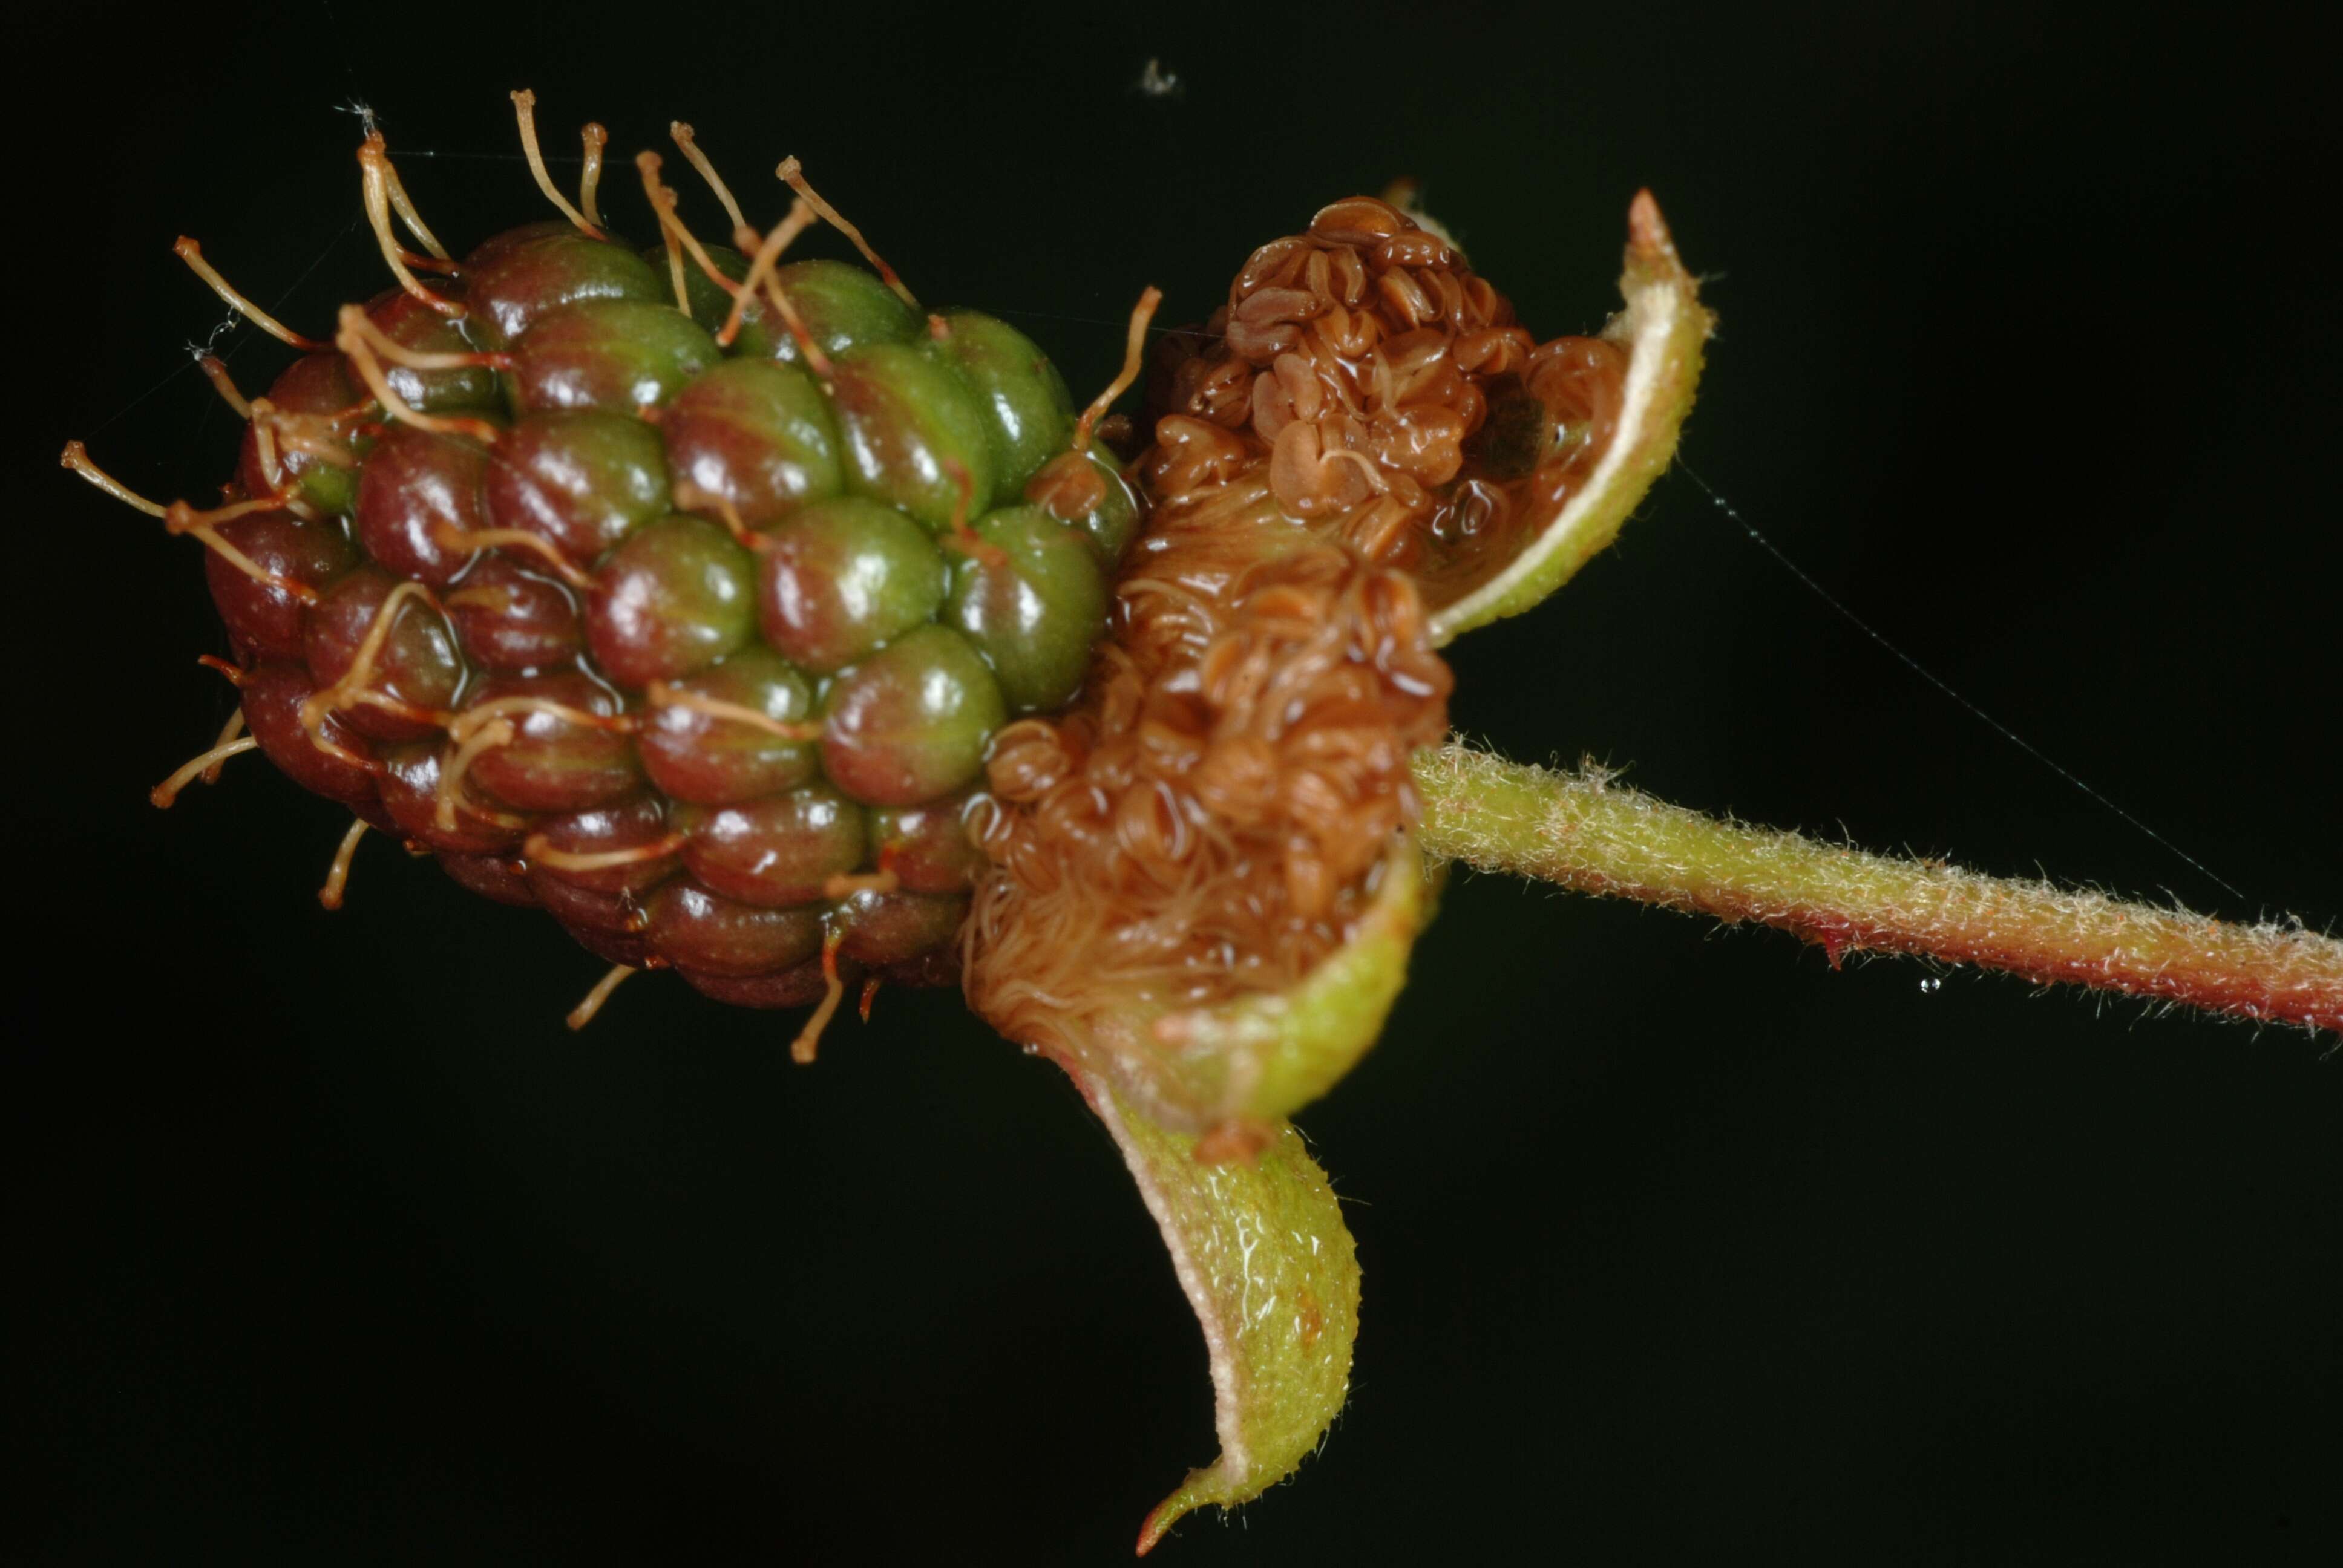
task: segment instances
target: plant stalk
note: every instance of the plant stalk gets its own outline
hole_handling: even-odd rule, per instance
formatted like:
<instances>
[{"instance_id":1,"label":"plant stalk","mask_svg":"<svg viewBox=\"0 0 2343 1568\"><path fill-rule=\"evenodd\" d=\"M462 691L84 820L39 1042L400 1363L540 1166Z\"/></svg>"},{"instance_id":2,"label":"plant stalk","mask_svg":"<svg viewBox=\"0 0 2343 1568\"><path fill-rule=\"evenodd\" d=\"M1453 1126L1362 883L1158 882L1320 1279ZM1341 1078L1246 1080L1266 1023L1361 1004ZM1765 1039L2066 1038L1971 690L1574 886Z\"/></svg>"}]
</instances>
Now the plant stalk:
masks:
<instances>
[{"instance_id":1,"label":"plant stalk","mask_svg":"<svg viewBox=\"0 0 2343 1568\"><path fill-rule=\"evenodd\" d=\"M1619 785L1597 769L1571 774L1513 762L1453 743L1418 752L1413 769L1423 809L1421 840L1424 851L1484 869L1534 877L1570 889L1779 928L1825 948L1835 967L1847 951L1893 951L2185 1005L2213 1013L2343 1032L2343 942L2295 923L2241 925L2026 879L1994 878L1938 862L1886 857L1696 813Z\"/></svg>"}]
</instances>

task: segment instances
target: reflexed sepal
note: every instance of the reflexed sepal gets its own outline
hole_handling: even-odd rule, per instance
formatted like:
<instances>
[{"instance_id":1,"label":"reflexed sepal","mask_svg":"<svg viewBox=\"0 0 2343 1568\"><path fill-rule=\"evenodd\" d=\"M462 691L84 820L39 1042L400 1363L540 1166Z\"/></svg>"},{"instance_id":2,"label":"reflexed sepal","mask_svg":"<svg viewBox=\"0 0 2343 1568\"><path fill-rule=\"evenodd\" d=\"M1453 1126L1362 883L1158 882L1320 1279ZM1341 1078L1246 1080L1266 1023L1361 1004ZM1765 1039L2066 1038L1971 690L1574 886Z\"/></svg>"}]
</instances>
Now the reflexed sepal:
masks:
<instances>
[{"instance_id":1,"label":"reflexed sepal","mask_svg":"<svg viewBox=\"0 0 2343 1568\"><path fill-rule=\"evenodd\" d=\"M1209 1503L1229 1507L1250 1500L1287 1476L1315 1449L1346 1398L1359 1302L1360 1272L1336 1195L1294 1127L1280 1122L1254 1161L1199 1162L1194 1139L1165 1130L1129 1109L1103 1081L1070 1068L1088 1101L1111 1133L1164 1240L1182 1288L1198 1317L1208 1348L1221 1455L1213 1464L1195 1471L1142 1522L1136 1550L1145 1555L1179 1518Z\"/></svg>"},{"instance_id":2,"label":"reflexed sepal","mask_svg":"<svg viewBox=\"0 0 2343 1568\"><path fill-rule=\"evenodd\" d=\"M1617 429L1588 479L1503 568L1462 597L1439 608L1431 619L1432 642L1441 647L1463 631L1527 610L1553 592L1609 543L1674 456L1681 427L1691 407L1714 316L1699 304L1696 280L1684 269L1656 203L1646 190L1634 199L1621 286L1625 307L1607 326L1602 337L1629 356Z\"/></svg>"},{"instance_id":3,"label":"reflexed sepal","mask_svg":"<svg viewBox=\"0 0 2343 1568\"><path fill-rule=\"evenodd\" d=\"M1288 991L1246 996L1211 1007L1164 1013L1150 1026L1168 1089L1184 1107L1210 1124L1277 1121L1322 1096L1347 1072L1375 1040L1404 982L1409 951L1430 912L1423 860L1413 838L1401 838L1385 858L1371 907L1346 940Z\"/></svg>"}]
</instances>

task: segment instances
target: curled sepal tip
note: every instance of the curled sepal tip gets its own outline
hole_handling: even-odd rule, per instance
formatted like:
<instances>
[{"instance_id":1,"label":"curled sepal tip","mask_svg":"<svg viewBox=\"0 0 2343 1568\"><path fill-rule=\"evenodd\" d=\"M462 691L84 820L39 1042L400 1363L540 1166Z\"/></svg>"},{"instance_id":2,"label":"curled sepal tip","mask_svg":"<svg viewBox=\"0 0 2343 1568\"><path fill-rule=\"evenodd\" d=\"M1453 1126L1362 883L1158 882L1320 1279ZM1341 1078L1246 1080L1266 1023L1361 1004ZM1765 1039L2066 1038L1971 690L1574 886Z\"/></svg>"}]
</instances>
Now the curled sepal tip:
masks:
<instances>
[{"instance_id":1,"label":"curled sepal tip","mask_svg":"<svg viewBox=\"0 0 2343 1568\"><path fill-rule=\"evenodd\" d=\"M1593 472L1553 517L1538 525L1515 556L1470 592L1439 608L1431 618L1431 641L1441 647L1463 631L1527 610L1553 592L1611 541L1674 455L1682 424L1691 407L1714 317L1699 302L1696 280L1684 267L1660 209L1649 191L1641 191L1632 202L1621 289L1625 305L1601 335L1628 357L1615 432Z\"/></svg>"},{"instance_id":2,"label":"curled sepal tip","mask_svg":"<svg viewBox=\"0 0 2343 1568\"><path fill-rule=\"evenodd\" d=\"M1145 1556L1180 1518L1205 1504L1234 1507L1284 1479L1314 1450L1346 1398L1361 1283L1353 1243L1331 1186L1292 1124L1278 1122L1255 1160L1212 1164L1195 1159L1195 1139L1165 1130L1123 1105L1103 1081L1068 1067L1112 1137L1165 1241L1178 1280L1200 1322L1207 1346L1222 1452L1213 1465L1195 1470L1142 1523L1135 1549Z\"/></svg>"}]
</instances>

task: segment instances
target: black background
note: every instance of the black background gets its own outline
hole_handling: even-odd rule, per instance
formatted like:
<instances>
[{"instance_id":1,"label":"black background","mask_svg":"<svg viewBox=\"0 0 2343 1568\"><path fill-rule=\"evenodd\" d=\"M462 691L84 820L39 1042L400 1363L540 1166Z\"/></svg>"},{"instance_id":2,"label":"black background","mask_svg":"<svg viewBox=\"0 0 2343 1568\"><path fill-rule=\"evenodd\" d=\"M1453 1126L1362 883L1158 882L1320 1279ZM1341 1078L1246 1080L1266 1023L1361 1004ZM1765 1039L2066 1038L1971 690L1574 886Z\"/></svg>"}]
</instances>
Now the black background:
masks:
<instances>
[{"instance_id":1,"label":"black background","mask_svg":"<svg viewBox=\"0 0 2343 1568\"><path fill-rule=\"evenodd\" d=\"M15 103L15 332L31 334L11 542L17 947L9 986L6 1556L45 1561L1120 1560L1146 1507L1214 1449L1201 1343L1113 1150L1052 1071L997 1042L948 995L890 995L801 1071L782 1052L791 1024L639 979L580 1037L559 1020L600 969L545 921L469 898L374 839L337 916L311 899L341 824L253 759L162 815L142 799L229 710L196 551L55 470L67 435L141 489L202 496L228 466L234 425L179 351L222 314L166 252L179 231L300 327L380 285L358 214L349 97L373 104L434 226L460 246L542 208L512 150L506 89L533 85L550 141L598 116L628 153L684 116L767 218L781 205L760 171L790 151L927 297L1001 310L1089 388L1111 374L1129 300L1160 282L1173 320L1202 315L1247 251L1336 196L1410 173L1541 333L1593 329L1610 306L1627 197L1652 186L1723 320L1684 458L1829 588L1929 668L2245 890L2234 898L1944 700L1764 557L1679 473L1563 597L1456 649L1459 726L1518 757L1598 755L1679 802L2215 909L2338 919L2337 261L2318 229L2342 164L2323 54L2234 11L2189 27L1948 11L1721 20L1670 8L1125 7L1047 21L871 6L33 8L12 51L60 95ZM1383 1045L1304 1121L1352 1207L1367 1278L1353 1396L1320 1459L1234 1521L1193 1520L1161 1550L1173 1562L1670 1561L1780 1550L1826 1562L2308 1561L2343 1528L2337 1327L2339 1058L2299 1032L2217 1024L1888 960L1836 971L1787 939L1471 879L1454 887ZM246 329L221 340L248 391L285 357ZM1151 55L1180 76L1176 98L1131 89ZM608 206L645 228L622 159Z\"/></svg>"}]
</instances>

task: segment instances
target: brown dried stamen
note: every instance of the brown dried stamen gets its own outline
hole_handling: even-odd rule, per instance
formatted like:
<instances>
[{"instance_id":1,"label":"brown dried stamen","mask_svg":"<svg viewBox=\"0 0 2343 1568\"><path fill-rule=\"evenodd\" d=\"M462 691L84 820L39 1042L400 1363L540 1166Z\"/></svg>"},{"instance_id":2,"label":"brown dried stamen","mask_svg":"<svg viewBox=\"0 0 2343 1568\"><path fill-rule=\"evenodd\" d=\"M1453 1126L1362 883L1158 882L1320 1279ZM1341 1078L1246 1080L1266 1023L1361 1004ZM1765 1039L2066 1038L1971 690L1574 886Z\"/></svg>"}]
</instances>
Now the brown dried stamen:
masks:
<instances>
[{"instance_id":1,"label":"brown dried stamen","mask_svg":"<svg viewBox=\"0 0 2343 1568\"><path fill-rule=\"evenodd\" d=\"M1127 324L1125 357L1121 370L1106 388L1085 408L1078 419L1071 445L1075 452L1088 452L1095 425L1116 401L1135 384L1142 369L1146 332L1163 297L1160 288L1149 285L1134 307Z\"/></svg>"},{"instance_id":2,"label":"brown dried stamen","mask_svg":"<svg viewBox=\"0 0 2343 1568\"><path fill-rule=\"evenodd\" d=\"M834 929L825 933L821 954L821 970L827 986L824 997L789 1047L792 1060L801 1066L814 1062L820 1039L844 997L844 986L836 959L842 938Z\"/></svg>"},{"instance_id":3,"label":"brown dried stamen","mask_svg":"<svg viewBox=\"0 0 2343 1568\"><path fill-rule=\"evenodd\" d=\"M191 523L174 528L173 531L189 533L234 568L256 581L281 592L305 605L317 603L320 594L309 584L267 570L220 536L209 524ZM261 506L273 507L282 503L284 497L266 498Z\"/></svg>"},{"instance_id":4,"label":"brown dried stamen","mask_svg":"<svg viewBox=\"0 0 2343 1568\"><path fill-rule=\"evenodd\" d=\"M676 215L677 195L660 181L658 174L664 161L656 154L646 149L637 155L636 163L648 200L659 225L677 310L688 316L691 314L683 258L682 226Z\"/></svg>"},{"instance_id":5,"label":"brown dried stamen","mask_svg":"<svg viewBox=\"0 0 2343 1568\"><path fill-rule=\"evenodd\" d=\"M164 520L168 532L192 535L238 571L305 604L315 603L319 596L309 585L266 570L216 533L216 525L256 511L282 508L292 499L289 491L201 512L182 501L165 508L132 491L90 460L80 440L66 442L60 460L63 467L72 469L97 488L137 510Z\"/></svg>"},{"instance_id":6,"label":"brown dried stamen","mask_svg":"<svg viewBox=\"0 0 2343 1568\"><path fill-rule=\"evenodd\" d=\"M670 136L689 163L709 186L727 213L736 234L749 226L739 204L711 162L697 144L693 127L686 122L675 121L670 124Z\"/></svg>"},{"instance_id":7,"label":"brown dried stamen","mask_svg":"<svg viewBox=\"0 0 2343 1568\"><path fill-rule=\"evenodd\" d=\"M176 238L172 251L234 310L276 338L302 352L319 352L330 347L326 343L295 333L234 287L203 257L198 241L184 235Z\"/></svg>"},{"instance_id":8,"label":"brown dried stamen","mask_svg":"<svg viewBox=\"0 0 2343 1568\"><path fill-rule=\"evenodd\" d=\"M224 362L216 356L206 353L197 356L196 362L214 389L240 418L248 422L253 418L254 406L244 397L227 371Z\"/></svg>"},{"instance_id":9,"label":"brown dried stamen","mask_svg":"<svg viewBox=\"0 0 2343 1568\"><path fill-rule=\"evenodd\" d=\"M653 707L678 707L721 720L747 725L794 743L820 740L824 729L819 722L789 722L777 719L744 705L683 690L665 682L653 680L645 689L646 701Z\"/></svg>"},{"instance_id":10,"label":"brown dried stamen","mask_svg":"<svg viewBox=\"0 0 2343 1568\"><path fill-rule=\"evenodd\" d=\"M523 841L522 858L564 872L591 872L648 863L665 859L680 851L689 841L688 835L675 831L648 844L623 849L591 852L568 851L557 848L543 832L535 832Z\"/></svg>"},{"instance_id":11,"label":"brown dried stamen","mask_svg":"<svg viewBox=\"0 0 2343 1568\"><path fill-rule=\"evenodd\" d=\"M638 726L628 715L599 715L549 699L527 695L518 695L494 699L477 705L454 717L447 727L451 739L461 742L512 713L540 713L568 722L613 733L632 734Z\"/></svg>"},{"instance_id":12,"label":"brown dried stamen","mask_svg":"<svg viewBox=\"0 0 2343 1568\"><path fill-rule=\"evenodd\" d=\"M248 735L216 745L185 764L150 791L150 801L159 809L168 809L182 790L199 775L205 774L231 758L257 749L258 742Z\"/></svg>"},{"instance_id":13,"label":"brown dried stamen","mask_svg":"<svg viewBox=\"0 0 2343 1568\"><path fill-rule=\"evenodd\" d=\"M948 530L939 541L975 560L990 570L999 571L1006 568L1010 561L1005 550L979 535L969 518L973 506L973 482L965 466L953 459L946 458L943 466L959 488Z\"/></svg>"},{"instance_id":14,"label":"brown dried stamen","mask_svg":"<svg viewBox=\"0 0 2343 1568\"><path fill-rule=\"evenodd\" d=\"M807 365L823 382L825 391L830 391L829 379L832 374L831 362L813 339L809 329L783 288L777 274L769 273L763 280L763 292L790 334Z\"/></svg>"},{"instance_id":15,"label":"brown dried stamen","mask_svg":"<svg viewBox=\"0 0 2343 1568\"><path fill-rule=\"evenodd\" d=\"M472 763L484 752L512 742L518 731L508 718L498 717L458 738L453 751L443 759L435 804L434 821L442 832L457 831L458 792Z\"/></svg>"},{"instance_id":16,"label":"brown dried stamen","mask_svg":"<svg viewBox=\"0 0 2343 1568\"><path fill-rule=\"evenodd\" d=\"M497 426L477 417L428 416L407 404L391 386L377 358L378 352L405 367L419 368L447 368L503 361L494 368L510 363L507 356L477 354L423 354L395 344L371 321L362 307L351 304L341 308L336 342L360 379L390 417L413 427L437 434L468 436L492 446L503 434ZM452 363L417 365L415 361L445 361Z\"/></svg>"},{"instance_id":17,"label":"brown dried stamen","mask_svg":"<svg viewBox=\"0 0 2343 1568\"><path fill-rule=\"evenodd\" d=\"M360 334L380 359L403 367L427 372L481 368L500 372L511 369L514 360L508 353L469 350L422 350L400 343L385 333L360 307L346 306L339 324ZM347 313L356 311L355 318Z\"/></svg>"},{"instance_id":18,"label":"brown dried stamen","mask_svg":"<svg viewBox=\"0 0 2343 1568\"><path fill-rule=\"evenodd\" d=\"M1229 505L1156 524L1142 571L1118 585L1121 632L1102 648L1081 701L1062 719L1020 720L995 736L987 774L995 805L977 827L996 871L980 889L967 939L970 999L1010 1037L1081 1060L1118 1048L1132 1015L1287 990L1340 946L1374 901L1373 875L1415 810L1406 757L1444 731L1448 671L1428 646L1423 609L1404 575L1370 566L1339 541L1296 542L1293 524L1257 504L1257 489Z\"/></svg>"},{"instance_id":19,"label":"brown dried stamen","mask_svg":"<svg viewBox=\"0 0 2343 1568\"><path fill-rule=\"evenodd\" d=\"M759 243L746 276L735 288L732 308L715 339L720 347L729 347L739 335L748 302L769 282L781 251L815 222L814 212L803 200L793 202L788 215ZM811 366L822 376L829 375L829 365L804 333L803 324L796 322L784 297L776 289L772 296L786 322L792 322L792 330Z\"/></svg>"},{"instance_id":20,"label":"brown dried stamen","mask_svg":"<svg viewBox=\"0 0 2343 1568\"><path fill-rule=\"evenodd\" d=\"M447 714L419 707L367 687L381 650L407 598L419 598L435 609L439 608L426 585L408 579L393 587L375 613L351 662L339 679L305 699L299 711L300 722L317 749L352 765L364 767L367 760L333 742L326 735L325 725L331 713L348 706L369 706L415 722L444 726L450 719Z\"/></svg>"},{"instance_id":21,"label":"brown dried stamen","mask_svg":"<svg viewBox=\"0 0 2343 1568\"><path fill-rule=\"evenodd\" d=\"M465 314L463 306L425 286L415 276L391 226L391 208L396 203L400 216L436 256L447 256L415 214L391 163L385 142L379 132L371 132L358 150L364 205L383 256L402 289L437 313L454 319Z\"/></svg>"},{"instance_id":22,"label":"brown dried stamen","mask_svg":"<svg viewBox=\"0 0 2343 1568\"><path fill-rule=\"evenodd\" d=\"M566 1017L568 1027L573 1030L582 1030L594 1019L613 992L627 979L639 971L636 967L620 964L611 967L588 994Z\"/></svg>"},{"instance_id":23,"label":"brown dried stamen","mask_svg":"<svg viewBox=\"0 0 2343 1568\"><path fill-rule=\"evenodd\" d=\"M714 513L737 543L749 549L760 552L772 548L772 537L749 528L735 504L727 498L716 495L687 480L679 480L672 485L671 498L677 510L697 514Z\"/></svg>"},{"instance_id":24,"label":"brown dried stamen","mask_svg":"<svg viewBox=\"0 0 2343 1568\"><path fill-rule=\"evenodd\" d=\"M328 910L337 910L343 907L345 890L358 843L368 829L368 824L361 818L355 818L343 837L329 868L328 874L317 895L320 905Z\"/></svg>"},{"instance_id":25,"label":"brown dried stamen","mask_svg":"<svg viewBox=\"0 0 2343 1568\"><path fill-rule=\"evenodd\" d=\"M965 950L970 998L1005 1033L1074 1059L1126 1060L1131 1017L1154 1007L1172 1017L1222 999L1284 991L1337 949L1372 908L1393 838L1412 828L1417 807L1407 756L1443 732L1450 674L1435 650L1434 608L1471 590L1564 505L1601 458L1615 423L1625 359L1609 341L1567 337L1540 346L1447 240L1383 202L1353 197L1252 254L1202 332L1171 336L1150 447L1131 470L1145 496L1149 544L1116 588L1119 617L1078 704L1061 719L1020 720L995 736L987 770L992 802L978 827L995 869L979 891ZM1134 315L1125 377L1082 416L1075 448L1081 452L1127 379L1144 327ZM1028 489L1042 504L1074 499L1071 453Z\"/></svg>"},{"instance_id":26,"label":"brown dried stamen","mask_svg":"<svg viewBox=\"0 0 2343 1568\"><path fill-rule=\"evenodd\" d=\"M491 699L453 716L438 716L456 749L442 767L434 819L443 831L455 830L458 789L472 764L482 753L511 743L520 733L509 716L516 713L541 713L568 722L618 733L633 733L637 724L628 716L599 716L549 699L523 695Z\"/></svg>"},{"instance_id":27,"label":"brown dried stamen","mask_svg":"<svg viewBox=\"0 0 2343 1568\"><path fill-rule=\"evenodd\" d=\"M229 717L223 726L215 742L214 752L236 739L244 730L245 718L240 706ZM208 786L217 784L224 773L225 757L205 769L200 776L201 781Z\"/></svg>"},{"instance_id":28,"label":"brown dried stamen","mask_svg":"<svg viewBox=\"0 0 2343 1568\"><path fill-rule=\"evenodd\" d=\"M84 443L75 438L65 443L60 457L61 466L74 471L97 488L121 502L158 519L166 517L166 508L137 494L106 472L88 457Z\"/></svg>"},{"instance_id":29,"label":"brown dried stamen","mask_svg":"<svg viewBox=\"0 0 2343 1568\"><path fill-rule=\"evenodd\" d=\"M254 400L247 406L246 417L253 432L256 460L261 473L273 488L287 487L287 473L277 447L277 409L266 397Z\"/></svg>"},{"instance_id":30,"label":"brown dried stamen","mask_svg":"<svg viewBox=\"0 0 2343 1568\"><path fill-rule=\"evenodd\" d=\"M919 301L893 269L867 241L858 227L843 218L837 210L818 195L803 177L799 159L792 156L783 159L775 175L792 188L825 221L844 234L878 273L886 286L916 312L922 310Z\"/></svg>"},{"instance_id":31,"label":"brown dried stamen","mask_svg":"<svg viewBox=\"0 0 2343 1568\"><path fill-rule=\"evenodd\" d=\"M596 240L608 240L608 235L564 196L551 178L540 149L534 119L536 99L533 90L525 88L514 91L509 95L515 109L520 140L531 175L544 196L579 230Z\"/></svg>"},{"instance_id":32,"label":"brown dried stamen","mask_svg":"<svg viewBox=\"0 0 2343 1568\"><path fill-rule=\"evenodd\" d=\"M252 400L252 420L256 455L264 476L278 489L288 488L285 459L292 456L306 457L332 466L349 467L357 460L344 428L367 420L377 410L371 398L354 407L324 414L305 414L281 410L265 397ZM286 504L298 515L315 518L317 510L297 498Z\"/></svg>"},{"instance_id":33,"label":"brown dried stamen","mask_svg":"<svg viewBox=\"0 0 2343 1568\"><path fill-rule=\"evenodd\" d=\"M410 265L424 266L437 263L432 269L451 272L458 270L452 262L448 250L441 244L421 217L393 163L388 159L386 142L382 165L387 200L402 224L425 249L426 256L417 258L412 252L406 253ZM375 139L381 140L378 131Z\"/></svg>"},{"instance_id":34,"label":"brown dried stamen","mask_svg":"<svg viewBox=\"0 0 2343 1568\"><path fill-rule=\"evenodd\" d=\"M637 156L636 161L648 197L671 248L679 246L689 254L705 276L735 298L743 292L742 285L727 276L676 214L679 197L658 177L664 160L657 154L647 149Z\"/></svg>"},{"instance_id":35,"label":"brown dried stamen","mask_svg":"<svg viewBox=\"0 0 2343 1568\"><path fill-rule=\"evenodd\" d=\"M592 587L592 576L570 562L550 541L528 530L509 528L464 530L442 520L433 530L434 540L451 551L476 551L497 548L518 548L538 556L569 586L581 591ZM460 602L479 603L475 599Z\"/></svg>"},{"instance_id":36,"label":"brown dried stamen","mask_svg":"<svg viewBox=\"0 0 2343 1568\"><path fill-rule=\"evenodd\" d=\"M256 512L281 508L293 496L288 490L226 504L211 508L197 508L184 500L174 501L163 511L166 532L176 535L194 533L202 536L220 525Z\"/></svg>"},{"instance_id":37,"label":"brown dried stamen","mask_svg":"<svg viewBox=\"0 0 2343 1568\"><path fill-rule=\"evenodd\" d=\"M602 222L598 208L598 193L608 136L606 128L598 123L589 121L580 129L583 156L579 184L580 207L588 221L598 226Z\"/></svg>"},{"instance_id":38,"label":"brown dried stamen","mask_svg":"<svg viewBox=\"0 0 2343 1568\"><path fill-rule=\"evenodd\" d=\"M491 584L476 584L444 596L441 602L444 608L479 608L496 615L509 614L519 602L514 592L507 587Z\"/></svg>"}]
</instances>

